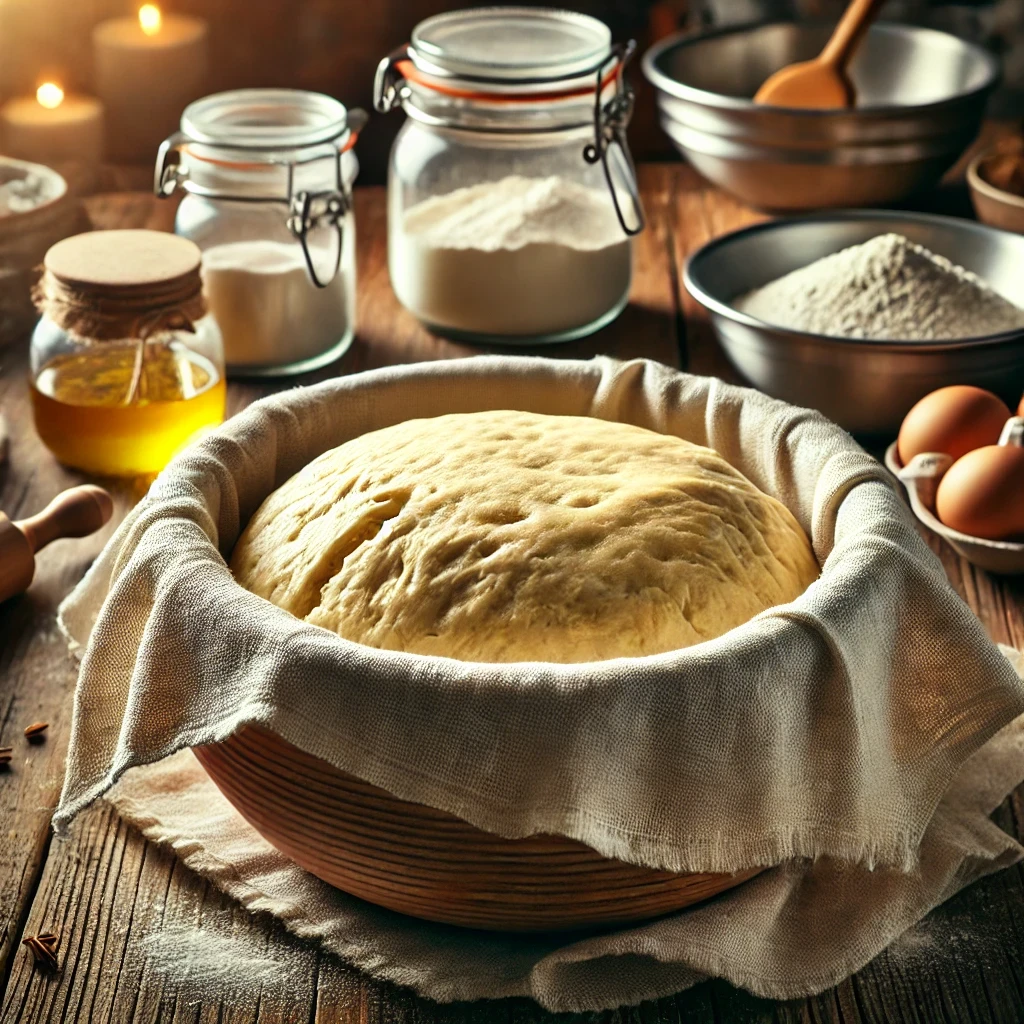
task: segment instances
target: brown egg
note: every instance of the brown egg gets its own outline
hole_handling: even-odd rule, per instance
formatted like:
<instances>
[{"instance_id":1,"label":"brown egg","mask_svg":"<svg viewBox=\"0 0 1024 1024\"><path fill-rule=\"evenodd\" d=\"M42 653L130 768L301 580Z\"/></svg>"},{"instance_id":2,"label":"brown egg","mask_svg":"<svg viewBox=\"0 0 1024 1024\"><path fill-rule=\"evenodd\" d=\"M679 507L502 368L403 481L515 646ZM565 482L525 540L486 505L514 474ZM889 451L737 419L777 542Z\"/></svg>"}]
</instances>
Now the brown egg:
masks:
<instances>
[{"instance_id":1,"label":"brown egg","mask_svg":"<svg viewBox=\"0 0 1024 1024\"><path fill-rule=\"evenodd\" d=\"M1024 447L989 445L969 452L953 464L941 479L936 494L936 512L940 521L951 528L972 536L992 540L1008 540L1024 536Z\"/></svg>"},{"instance_id":2,"label":"brown egg","mask_svg":"<svg viewBox=\"0 0 1024 1024\"><path fill-rule=\"evenodd\" d=\"M914 456L923 452L940 452L949 454L955 461L973 449L997 443L1004 424L1011 414L1005 403L995 395L981 388L964 385L953 385L934 391L915 404L903 420L898 437L898 454L903 465L907 465Z\"/></svg>"},{"instance_id":3,"label":"brown egg","mask_svg":"<svg viewBox=\"0 0 1024 1024\"><path fill-rule=\"evenodd\" d=\"M1018 405L1016 415L1024 417L1024 397L1022 397Z\"/></svg>"}]
</instances>

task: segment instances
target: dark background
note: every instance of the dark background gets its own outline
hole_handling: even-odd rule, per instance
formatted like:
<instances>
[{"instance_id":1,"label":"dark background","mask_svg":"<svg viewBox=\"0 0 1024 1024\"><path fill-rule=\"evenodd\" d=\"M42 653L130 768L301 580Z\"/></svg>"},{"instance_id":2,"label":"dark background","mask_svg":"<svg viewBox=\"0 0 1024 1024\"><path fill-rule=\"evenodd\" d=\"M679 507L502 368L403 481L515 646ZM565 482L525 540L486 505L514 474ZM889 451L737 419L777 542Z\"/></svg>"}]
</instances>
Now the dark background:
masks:
<instances>
[{"instance_id":1,"label":"dark background","mask_svg":"<svg viewBox=\"0 0 1024 1024\"><path fill-rule=\"evenodd\" d=\"M208 92L247 86L284 86L326 92L353 106L370 107L372 78L378 60L408 38L412 27L423 18L443 10L478 5L462 0L157 0L164 11L200 15L210 21L211 62ZM112 15L133 14L139 3L122 0L0 0L0 98L33 92L39 82L51 77L72 90L91 92L91 27ZM836 16L845 4L840 0L570 0L564 5L599 17L610 25L616 38L635 37L642 48L672 31L775 17ZM995 112L1002 117L1024 117L1024 0L994 0L951 4L925 0L893 0L883 9L883 18L932 24L984 43L1003 55L1007 82ZM402 116L374 117L360 141L361 182L380 182L384 178L387 151ZM632 76L641 94L631 136L633 149L640 160L668 156L672 152L656 125L653 104L634 67Z\"/></svg>"}]
</instances>

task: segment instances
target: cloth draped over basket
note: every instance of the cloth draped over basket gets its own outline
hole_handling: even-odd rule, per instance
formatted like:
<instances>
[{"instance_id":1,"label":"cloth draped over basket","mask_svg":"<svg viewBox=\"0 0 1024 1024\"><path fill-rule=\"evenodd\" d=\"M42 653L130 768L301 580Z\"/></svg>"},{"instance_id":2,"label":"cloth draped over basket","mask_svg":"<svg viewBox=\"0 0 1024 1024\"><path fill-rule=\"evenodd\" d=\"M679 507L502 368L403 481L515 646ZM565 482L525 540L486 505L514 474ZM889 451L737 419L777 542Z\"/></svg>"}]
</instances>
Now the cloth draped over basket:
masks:
<instances>
[{"instance_id":1,"label":"cloth draped over basket","mask_svg":"<svg viewBox=\"0 0 1024 1024\"><path fill-rule=\"evenodd\" d=\"M714 872L783 865L706 906L630 931L629 953L678 969L651 971L651 985L612 978L554 990L537 985L533 968L554 949L542 942L530 967L497 969L455 985L452 964L433 974L421 963L404 973L383 955L358 955L351 943L323 940L363 967L446 999L522 993L556 1009L591 1009L655 995L716 971L767 995L795 995L848 974L940 899L1019 852L985 817L1019 778L1004 751L1019 741L1005 731L999 748L986 742L1024 711L1024 686L1014 667L951 588L881 465L824 417L712 379L683 374L650 362L575 361L491 356L376 371L291 391L257 403L174 460L124 522L60 612L63 629L84 650L63 793L53 822L58 831L128 770L225 737L243 724L261 724L307 752L404 799L429 804L507 838L550 832L579 840L610 857L673 871ZM355 436L409 418L497 407L618 419L708 445L792 510L812 541L823 574L804 594L709 643L654 657L577 665L482 665L368 649L298 620L238 586L225 563L244 524L266 496L315 456ZM766 961L728 970L708 952L708 941L737 945L730 928L759 927L729 915L758 888L799 877L831 863L864 899L853 947L800 984ZM622 946L613 934L574 944L575 976ZM715 912L720 916L698 943L673 921ZM761 911L763 927L806 929L807 920ZM816 934L839 928L822 889ZM940 855L923 839L945 836L943 869L932 876L924 869ZM988 748L1001 753L1002 774L986 788ZM164 840L175 834L137 809L134 818ZM441 930L376 911L399 929ZM902 877L914 896L885 880ZM435 943L441 959L455 946Z\"/></svg>"}]
</instances>

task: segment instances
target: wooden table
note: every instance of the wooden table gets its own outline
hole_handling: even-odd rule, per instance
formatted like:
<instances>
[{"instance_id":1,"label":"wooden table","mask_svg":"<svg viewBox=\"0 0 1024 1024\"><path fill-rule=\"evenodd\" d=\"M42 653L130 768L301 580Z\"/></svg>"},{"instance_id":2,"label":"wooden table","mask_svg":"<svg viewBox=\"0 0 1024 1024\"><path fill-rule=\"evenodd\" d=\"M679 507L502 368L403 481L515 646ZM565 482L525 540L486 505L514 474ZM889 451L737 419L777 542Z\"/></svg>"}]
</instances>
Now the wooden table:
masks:
<instances>
[{"instance_id":1,"label":"wooden table","mask_svg":"<svg viewBox=\"0 0 1024 1024\"><path fill-rule=\"evenodd\" d=\"M238 907L126 826L101 802L80 816L66 841L50 841L49 818L59 793L76 668L54 623L55 607L82 574L109 534L92 539L57 542L40 557L36 581L27 595L0 606L0 745L14 745L18 760L0 780L0 983L4 991L0 1024L15 1022L344 1022L354 1024L478 1024L538 1022L553 1019L527 1000L443 1007L357 974L335 958L290 938L277 922ZM759 1000L722 982L709 982L675 997L600 1016L639 1022L802 1021L1024 1022L1024 875L1018 865L976 884L945 905L855 977L816 998L778 1004ZM637 242L636 278L630 306L618 321L590 339L545 352L555 357L644 356L694 372L734 378L701 313L682 288L681 271L686 255L713 235L755 220L758 216L676 164L643 167L641 183L651 226ZM383 191L371 188L358 194L360 270L359 337L344 359L311 379L389 364L462 355L473 350L429 335L399 307L390 290L386 268ZM212 926L288 966L289 987L285 993L242 976L229 994L215 989L186 999L147 954L147 937L184 922ZM26 344L1 349L0 401L11 426L10 465L0 469L0 505L12 518L31 513L81 477L58 466L33 433L24 379ZM931 536L954 586L984 621L993 639L1024 648L1023 587L977 572ZM170 210L143 194L93 197L88 206L97 227L168 226ZM19 940L47 929L61 933L59 970L37 969ZM995 815L1000 825L1024 839L1024 786ZM237 382L228 391L232 413L275 386ZM20 732L36 719L51 722L47 744L26 748ZM127 486L117 491L118 517L138 496ZM933 205L964 202L955 191L926 201Z\"/></svg>"}]
</instances>

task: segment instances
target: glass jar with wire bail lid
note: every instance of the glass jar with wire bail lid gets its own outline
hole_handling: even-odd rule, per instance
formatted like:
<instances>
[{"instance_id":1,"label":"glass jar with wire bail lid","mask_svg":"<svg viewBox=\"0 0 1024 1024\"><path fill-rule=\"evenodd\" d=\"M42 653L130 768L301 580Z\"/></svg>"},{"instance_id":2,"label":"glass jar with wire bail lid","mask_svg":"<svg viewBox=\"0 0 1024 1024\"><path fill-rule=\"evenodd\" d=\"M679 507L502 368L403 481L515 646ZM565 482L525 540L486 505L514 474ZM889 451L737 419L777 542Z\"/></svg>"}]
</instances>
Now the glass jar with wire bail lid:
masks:
<instances>
[{"instance_id":1,"label":"glass jar with wire bail lid","mask_svg":"<svg viewBox=\"0 0 1024 1024\"><path fill-rule=\"evenodd\" d=\"M222 332L229 375L252 376L296 374L328 364L347 351L353 337L355 306L355 229L351 189L359 167L352 148L367 115L324 95L289 89L244 89L212 95L187 106L182 117L180 131L163 142L157 159L155 189L161 198L184 192L176 217L176 233L195 241L203 252L203 279L206 298Z\"/></svg>"},{"instance_id":2,"label":"glass jar with wire bail lid","mask_svg":"<svg viewBox=\"0 0 1024 1024\"><path fill-rule=\"evenodd\" d=\"M373 101L382 113L400 104L408 116L392 148L388 192L389 266L393 288L401 302L429 327L447 335L491 343L559 342L587 335L614 319L627 303L631 278L631 238L645 226L625 132L632 110L632 93L622 74L635 44L613 45L607 25L587 15L545 8L495 7L455 11L428 18L414 29L410 42L380 62Z\"/></svg>"}]
</instances>

